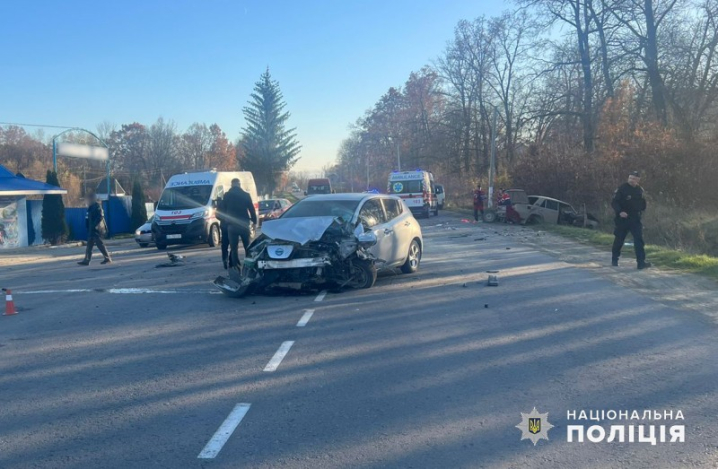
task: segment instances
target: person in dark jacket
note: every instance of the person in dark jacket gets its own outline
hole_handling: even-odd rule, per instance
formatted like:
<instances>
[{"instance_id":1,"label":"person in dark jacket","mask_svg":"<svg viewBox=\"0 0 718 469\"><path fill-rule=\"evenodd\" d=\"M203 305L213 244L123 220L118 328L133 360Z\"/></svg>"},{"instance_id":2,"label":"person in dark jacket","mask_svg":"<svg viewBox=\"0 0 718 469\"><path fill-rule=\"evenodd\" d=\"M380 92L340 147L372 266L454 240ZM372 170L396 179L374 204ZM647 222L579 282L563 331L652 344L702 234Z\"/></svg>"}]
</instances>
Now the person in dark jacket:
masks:
<instances>
[{"instance_id":1,"label":"person in dark jacket","mask_svg":"<svg viewBox=\"0 0 718 469\"><path fill-rule=\"evenodd\" d=\"M231 183L232 187L225 195L223 201L223 216L228 222L228 234L231 254L229 261L229 267L239 267L238 244L241 237L244 250L246 255L250 240L250 221L255 227L257 222L257 216L254 204L249 193L241 189L240 179L234 178Z\"/></svg>"},{"instance_id":2,"label":"person in dark jacket","mask_svg":"<svg viewBox=\"0 0 718 469\"><path fill-rule=\"evenodd\" d=\"M633 238L638 270L651 267L651 263L646 262L641 217L647 206L643 190L640 185L640 173L635 171L630 173L627 182L618 187L614 194L611 205L615 213L615 220L614 241L612 249L612 266L618 266L618 262L626 236L630 232Z\"/></svg>"},{"instance_id":3,"label":"person in dark jacket","mask_svg":"<svg viewBox=\"0 0 718 469\"><path fill-rule=\"evenodd\" d=\"M473 197L474 217L476 222L480 221L479 215L481 215L481 220L483 220L484 210L484 201L485 195L480 184L479 184L473 193Z\"/></svg>"},{"instance_id":4,"label":"person in dark jacket","mask_svg":"<svg viewBox=\"0 0 718 469\"><path fill-rule=\"evenodd\" d=\"M108 264L112 262L110 255L103 241L103 237L107 234L107 229L103 210L101 204L93 193L89 193L87 197L88 208L86 218L86 224L88 232L87 246L84 260L77 263L86 266L90 264L92 254L93 246L96 245L105 258L100 264Z\"/></svg>"},{"instance_id":5,"label":"person in dark jacket","mask_svg":"<svg viewBox=\"0 0 718 469\"><path fill-rule=\"evenodd\" d=\"M229 248L230 244L229 239L229 220L226 219L224 212L224 198L218 200L216 214L217 219L220 221L221 239L221 253L224 269L228 269L229 253Z\"/></svg>"}]
</instances>

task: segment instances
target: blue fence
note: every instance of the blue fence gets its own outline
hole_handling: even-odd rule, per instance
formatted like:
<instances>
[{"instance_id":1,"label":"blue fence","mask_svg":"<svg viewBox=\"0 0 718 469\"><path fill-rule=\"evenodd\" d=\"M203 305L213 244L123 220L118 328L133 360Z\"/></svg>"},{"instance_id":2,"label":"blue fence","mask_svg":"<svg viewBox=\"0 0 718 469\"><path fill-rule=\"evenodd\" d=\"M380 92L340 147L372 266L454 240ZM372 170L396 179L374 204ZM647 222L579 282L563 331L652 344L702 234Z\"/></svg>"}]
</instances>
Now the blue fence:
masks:
<instances>
[{"instance_id":1,"label":"blue fence","mask_svg":"<svg viewBox=\"0 0 718 469\"><path fill-rule=\"evenodd\" d=\"M103 208L108 226L110 236L125 233L132 233L137 227L131 227L131 196L111 197L108 209L108 201L103 201ZM41 229L42 200L28 200L26 204L27 208L28 238L29 245L38 244L43 244ZM65 208L65 214L66 222L70 230L71 240L87 240L86 214L87 208Z\"/></svg>"},{"instance_id":2,"label":"blue fence","mask_svg":"<svg viewBox=\"0 0 718 469\"><path fill-rule=\"evenodd\" d=\"M110 236L125 233L132 233L135 228L131 226L131 197L128 196L124 197L111 197L108 205L108 201L103 201L103 208ZM86 208L65 208L66 221L74 240L87 240L86 213Z\"/></svg>"}]
</instances>

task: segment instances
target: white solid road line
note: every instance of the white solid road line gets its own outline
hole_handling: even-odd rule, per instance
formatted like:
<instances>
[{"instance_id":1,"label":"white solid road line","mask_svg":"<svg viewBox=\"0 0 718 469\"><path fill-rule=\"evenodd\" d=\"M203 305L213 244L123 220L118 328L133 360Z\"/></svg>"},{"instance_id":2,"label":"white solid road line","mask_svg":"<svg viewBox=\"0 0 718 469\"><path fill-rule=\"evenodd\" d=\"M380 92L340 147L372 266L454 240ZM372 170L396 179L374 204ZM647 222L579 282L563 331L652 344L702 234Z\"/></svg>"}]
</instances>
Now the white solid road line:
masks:
<instances>
[{"instance_id":1,"label":"white solid road line","mask_svg":"<svg viewBox=\"0 0 718 469\"><path fill-rule=\"evenodd\" d=\"M297 324L296 327L304 327L308 323L312 316L314 312L314 309L307 309L309 310L305 310L305 312L300 319Z\"/></svg>"},{"instance_id":2,"label":"white solid road line","mask_svg":"<svg viewBox=\"0 0 718 469\"><path fill-rule=\"evenodd\" d=\"M98 288L96 289L76 289L54 290L39 290L19 291L16 293L29 294L55 294L78 293L99 293L122 294L190 294L194 293L199 294L222 294L222 291L208 290L158 290L146 288L114 288L106 289Z\"/></svg>"},{"instance_id":3,"label":"white solid road line","mask_svg":"<svg viewBox=\"0 0 718 469\"><path fill-rule=\"evenodd\" d=\"M294 341L286 341L282 343L277 351L267 364L264 369L265 372L271 372L275 371L294 343Z\"/></svg>"},{"instance_id":4,"label":"white solid road line","mask_svg":"<svg viewBox=\"0 0 718 469\"><path fill-rule=\"evenodd\" d=\"M325 297L327 293L326 289L325 291L321 291L315 299L315 302L321 302Z\"/></svg>"},{"instance_id":5,"label":"white solid road line","mask_svg":"<svg viewBox=\"0 0 718 469\"><path fill-rule=\"evenodd\" d=\"M222 448L244 417L252 404L246 403L239 403L234 408L197 457L200 459L211 459L216 457Z\"/></svg>"}]
</instances>

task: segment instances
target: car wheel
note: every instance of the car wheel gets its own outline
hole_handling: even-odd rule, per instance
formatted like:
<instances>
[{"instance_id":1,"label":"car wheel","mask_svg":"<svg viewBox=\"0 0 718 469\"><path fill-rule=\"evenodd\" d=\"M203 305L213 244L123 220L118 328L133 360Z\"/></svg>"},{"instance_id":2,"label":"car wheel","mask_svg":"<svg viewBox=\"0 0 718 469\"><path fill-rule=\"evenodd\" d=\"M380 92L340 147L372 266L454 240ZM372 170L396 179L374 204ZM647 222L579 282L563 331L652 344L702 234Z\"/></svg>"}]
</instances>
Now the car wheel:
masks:
<instances>
[{"instance_id":1,"label":"car wheel","mask_svg":"<svg viewBox=\"0 0 718 469\"><path fill-rule=\"evenodd\" d=\"M158 243L156 245L157 250L161 250L160 251L168 249L166 244Z\"/></svg>"},{"instance_id":2,"label":"car wheel","mask_svg":"<svg viewBox=\"0 0 718 469\"><path fill-rule=\"evenodd\" d=\"M404 273L413 273L419 270L422 254L422 250L420 245L417 240L412 240L409 249L405 263L401 267L401 271Z\"/></svg>"},{"instance_id":3,"label":"car wheel","mask_svg":"<svg viewBox=\"0 0 718 469\"><path fill-rule=\"evenodd\" d=\"M139 243L139 246L142 248L147 248L149 244L147 243Z\"/></svg>"},{"instance_id":4,"label":"car wheel","mask_svg":"<svg viewBox=\"0 0 718 469\"><path fill-rule=\"evenodd\" d=\"M377 270L375 266L372 262L360 261L354 261L352 265L352 280L349 285L358 289L367 289L373 286L377 277Z\"/></svg>"},{"instance_id":5,"label":"car wheel","mask_svg":"<svg viewBox=\"0 0 718 469\"><path fill-rule=\"evenodd\" d=\"M212 225L210 229L210 232L208 238L208 243L210 247L214 247L219 245L221 241L219 229L217 225Z\"/></svg>"},{"instance_id":6,"label":"car wheel","mask_svg":"<svg viewBox=\"0 0 718 469\"><path fill-rule=\"evenodd\" d=\"M496 221L497 219L497 215L495 211L485 211L483 215L483 221L488 223L492 223Z\"/></svg>"}]
</instances>

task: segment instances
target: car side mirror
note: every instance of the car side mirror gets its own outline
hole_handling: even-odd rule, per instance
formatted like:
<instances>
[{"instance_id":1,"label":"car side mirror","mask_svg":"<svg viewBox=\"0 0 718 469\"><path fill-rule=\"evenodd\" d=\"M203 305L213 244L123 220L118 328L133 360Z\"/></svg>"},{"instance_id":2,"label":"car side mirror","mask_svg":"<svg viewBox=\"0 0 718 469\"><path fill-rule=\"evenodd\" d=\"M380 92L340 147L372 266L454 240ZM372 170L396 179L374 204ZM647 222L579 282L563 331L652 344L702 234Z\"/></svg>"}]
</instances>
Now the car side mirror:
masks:
<instances>
[{"instance_id":1,"label":"car side mirror","mask_svg":"<svg viewBox=\"0 0 718 469\"><path fill-rule=\"evenodd\" d=\"M306 189L304 192L305 197L306 196L308 195Z\"/></svg>"},{"instance_id":2,"label":"car side mirror","mask_svg":"<svg viewBox=\"0 0 718 469\"><path fill-rule=\"evenodd\" d=\"M360 246L365 247L369 247L374 246L377 242L377 238L376 234L372 231L367 231L357 236L357 239Z\"/></svg>"}]
</instances>

